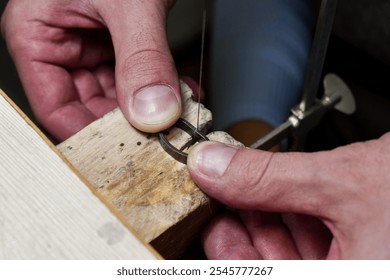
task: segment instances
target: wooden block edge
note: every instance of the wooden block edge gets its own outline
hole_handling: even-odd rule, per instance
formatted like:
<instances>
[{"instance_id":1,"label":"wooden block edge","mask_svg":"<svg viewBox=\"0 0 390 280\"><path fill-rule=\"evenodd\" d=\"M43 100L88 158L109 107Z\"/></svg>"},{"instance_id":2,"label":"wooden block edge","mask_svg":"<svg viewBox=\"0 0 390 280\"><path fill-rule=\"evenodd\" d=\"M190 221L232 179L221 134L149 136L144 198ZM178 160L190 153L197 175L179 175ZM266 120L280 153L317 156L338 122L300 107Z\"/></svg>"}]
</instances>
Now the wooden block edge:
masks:
<instances>
[{"instance_id":1,"label":"wooden block edge","mask_svg":"<svg viewBox=\"0 0 390 280\"><path fill-rule=\"evenodd\" d=\"M158 259L163 259L163 257L148 243L138 234L126 220L124 216L118 211L101 195L97 192L95 188L71 163L50 140L38 127L19 107L0 87L0 94L4 99L24 120L46 143L61 159L72 171L75 175L79 177L82 182L87 186L92 193L94 195L106 206L113 215L117 217L120 222L129 230L131 234L135 236L145 247L153 255Z\"/></svg>"}]
</instances>

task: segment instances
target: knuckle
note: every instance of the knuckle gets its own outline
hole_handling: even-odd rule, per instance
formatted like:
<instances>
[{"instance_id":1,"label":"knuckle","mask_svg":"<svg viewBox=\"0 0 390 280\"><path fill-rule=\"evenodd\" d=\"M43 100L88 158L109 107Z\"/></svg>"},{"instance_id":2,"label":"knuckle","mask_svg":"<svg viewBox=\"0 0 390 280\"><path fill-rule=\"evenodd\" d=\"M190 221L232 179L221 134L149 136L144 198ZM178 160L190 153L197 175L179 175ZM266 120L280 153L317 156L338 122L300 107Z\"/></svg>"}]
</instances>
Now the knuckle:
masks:
<instances>
[{"instance_id":1,"label":"knuckle","mask_svg":"<svg viewBox=\"0 0 390 280\"><path fill-rule=\"evenodd\" d=\"M246 159L244 161L240 162L238 171L235 176L232 176L235 180L234 184L241 187L239 189L241 193L242 192L246 192L246 197L251 197L261 203L260 199L261 200L267 199L269 197L268 193L264 193L266 190L266 179L270 171L269 167L273 157L273 153L267 153L263 155L262 154L263 160L259 160L259 155L252 154L251 156L242 157Z\"/></svg>"},{"instance_id":2,"label":"knuckle","mask_svg":"<svg viewBox=\"0 0 390 280\"><path fill-rule=\"evenodd\" d=\"M141 49L126 56L121 62L120 70L122 74L133 79L143 79L147 77L158 75L162 70L171 68L171 58L165 53L159 50L155 49Z\"/></svg>"}]
</instances>

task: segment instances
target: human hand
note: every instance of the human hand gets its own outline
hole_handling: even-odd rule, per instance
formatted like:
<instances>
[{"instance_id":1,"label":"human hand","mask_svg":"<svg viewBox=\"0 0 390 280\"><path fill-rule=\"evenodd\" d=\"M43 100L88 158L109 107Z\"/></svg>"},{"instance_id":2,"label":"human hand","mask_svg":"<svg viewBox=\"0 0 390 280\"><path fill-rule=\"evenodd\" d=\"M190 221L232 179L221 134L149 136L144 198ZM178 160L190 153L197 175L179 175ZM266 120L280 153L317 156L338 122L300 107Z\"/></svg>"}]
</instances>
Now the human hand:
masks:
<instances>
[{"instance_id":1,"label":"human hand","mask_svg":"<svg viewBox=\"0 0 390 280\"><path fill-rule=\"evenodd\" d=\"M156 132L171 126L181 114L181 102L178 78L166 39L165 24L167 13L175 0L150 0L146 1L130 0L109 1L105 0L49 0L10 0L1 20L2 33L7 42L10 53L14 60L27 96L37 119L47 131L59 140L64 140L104 114L119 106L129 122L137 128L146 132Z\"/></svg>"},{"instance_id":2,"label":"human hand","mask_svg":"<svg viewBox=\"0 0 390 280\"><path fill-rule=\"evenodd\" d=\"M205 251L209 258L253 259L258 258L268 258L272 259L322 257L330 259L390 259L390 171L390 155L387 151L390 144L390 132L377 140L353 144L330 151L313 153L273 153L228 146L218 143L204 142L196 146L190 151L187 164L192 177L205 192L229 206L241 210L240 220L232 216L224 216L215 220L205 232L204 241ZM282 222L271 213L264 216L263 212L294 213L312 216L311 221L305 224L301 215L293 215ZM332 235L330 244L323 229L323 224L329 229ZM314 218L322 222L321 226ZM324 248L324 242L329 245Z\"/></svg>"}]
</instances>

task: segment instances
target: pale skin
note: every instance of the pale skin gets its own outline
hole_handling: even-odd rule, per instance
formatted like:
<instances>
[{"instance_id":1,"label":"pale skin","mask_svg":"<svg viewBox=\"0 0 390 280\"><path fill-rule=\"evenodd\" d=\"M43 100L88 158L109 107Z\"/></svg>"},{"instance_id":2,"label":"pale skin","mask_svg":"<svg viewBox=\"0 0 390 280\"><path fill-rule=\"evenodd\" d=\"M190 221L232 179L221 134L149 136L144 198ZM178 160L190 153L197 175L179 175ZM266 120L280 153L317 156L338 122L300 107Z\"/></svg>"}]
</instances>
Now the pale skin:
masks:
<instances>
[{"instance_id":1,"label":"pale skin","mask_svg":"<svg viewBox=\"0 0 390 280\"><path fill-rule=\"evenodd\" d=\"M219 143L207 142L200 144L193 149L189 156L188 166L193 178L206 193L235 209L239 209L240 219L229 214L215 219L204 234L205 251L210 259L288 259L292 258L315 259L319 258L334 259L390 259L390 182L390 156L388 152L390 141L390 132L379 139L338 148L332 151L313 153L274 153L227 146ZM269 212L304 214L312 217L292 214L283 215L282 219L277 215Z\"/></svg>"},{"instance_id":2,"label":"pale skin","mask_svg":"<svg viewBox=\"0 0 390 280\"><path fill-rule=\"evenodd\" d=\"M181 114L181 103L178 78L167 42L165 31L166 16L174 1L170 0L119 0L115 1L97 0L10 0L1 20L1 30L17 68L28 98L38 120L47 131L60 141L69 137L99 117L119 106L130 123L139 129L148 132L156 132L171 126ZM114 70L114 59L116 63Z\"/></svg>"},{"instance_id":3,"label":"pale skin","mask_svg":"<svg viewBox=\"0 0 390 280\"><path fill-rule=\"evenodd\" d=\"M316 259L320 258L339 259L381 259L390 258L390 171L390 157L388 150L390 143L390 133L377 140L345 146L332 151L309 154L303 153L273 153L233 147L211 142L199 143L189 154L188 168L193 178L204 191L237 211L217 218L208 226L203 235L205 252L210 259ZM99 117L119 106L129 122L137 128L146 132L156 132L171 126L181 114L181 106L178 77L168 46L165 34L165 23L167 14L174 1L164 0L119 0L115 1L99 0L10 0L1 20L1 30L18 70L27 95L36 116L44 128L60 141L69 137Z\"/></svg>"}]
</instances>

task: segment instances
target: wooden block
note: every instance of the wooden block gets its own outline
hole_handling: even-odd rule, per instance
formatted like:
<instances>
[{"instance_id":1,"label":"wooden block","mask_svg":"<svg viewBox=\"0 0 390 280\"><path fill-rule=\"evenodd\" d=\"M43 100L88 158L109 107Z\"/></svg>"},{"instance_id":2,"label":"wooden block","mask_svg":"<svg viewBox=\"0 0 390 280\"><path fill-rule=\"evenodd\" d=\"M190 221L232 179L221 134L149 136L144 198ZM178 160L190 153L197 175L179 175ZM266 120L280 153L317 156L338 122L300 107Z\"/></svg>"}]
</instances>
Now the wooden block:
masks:
<instances>
[{"instance_id":1,"label":"wooden block","mask_svg":"<svg viewBox=\"0 0 390 280\"><path fill-rule=\"evenodd\" d=\"M126 120L119 109L117 109L96 121L58 146L62 152L87 180L116 208L147 242L150 242L155 249L166 258L175 258L180 254L213 214L215 207L208 197L197 187L190 177L186 165L175 160L164 151L159 143L157 135L145 134L133 128ZM196 126L197 120L198 103L192 100L192 92L188 86L181 83L184 108L182 117ZM174 144L178 146L183 145L188 142L191 136L176 128L172 128L167 138ZM201 105L200 116L200 130L204 131L208 129L211 123L211 113ZM210 134L211 139L227 142L235 142L225 132Z\"/></svg>"},{"instance_id":2,"label":"wooden block","mask_svg":"<svg viewBox=\"0 0 390 280\"><path fill-rule=\"evenodd\" d=\"M149 245L135 236L129 226L117 211L103 202L92 186L88 186L85 180L81 178L69 163L64 159L55 146L50 143L27 118L0 90L0 259L155 259L160 257Z\"/></svg>"}]
</instances>

